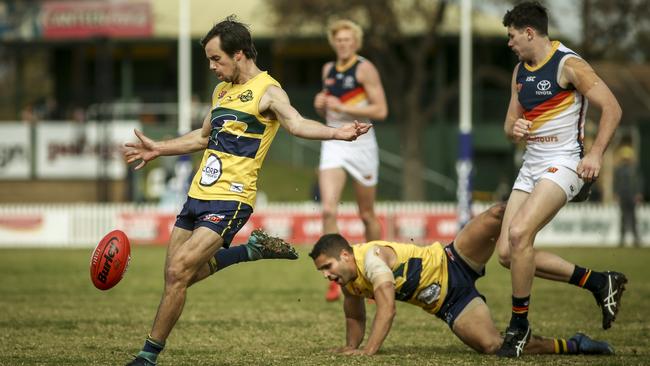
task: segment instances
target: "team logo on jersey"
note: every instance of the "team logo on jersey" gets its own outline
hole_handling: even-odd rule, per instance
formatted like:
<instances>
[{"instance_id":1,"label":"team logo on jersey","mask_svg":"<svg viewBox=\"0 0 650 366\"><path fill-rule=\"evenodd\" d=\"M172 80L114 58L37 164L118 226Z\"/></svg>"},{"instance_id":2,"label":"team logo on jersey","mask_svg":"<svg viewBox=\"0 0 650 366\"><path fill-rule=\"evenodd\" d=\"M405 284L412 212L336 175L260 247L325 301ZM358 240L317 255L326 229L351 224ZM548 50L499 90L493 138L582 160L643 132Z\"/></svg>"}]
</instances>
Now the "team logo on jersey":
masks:
<instances>
[{"instance_id":1,"label":"team logo on jersey","mask_svg":"<svg viewBox=\"0 0 650 366\"><path fill-rule=\"evenodd\" d=\"M528 82L534 82L536 77L537 76L527 76L525 81Z\"/></svg>"},{"instance_id":2,"label":"team logo on jersey","mask_svg":"<svg viewBox=\"0 0 650 366\"><path fill-rule=\"evenodd\" d=\"M247 102L253 100L253 92L249 89L240 94L239 97L240 101L243 102Z\"/></svg>"},{"instance_id":3,"label":"team logo on jersey","mask_svg":"<svg viewBox=\"0 0 650 366\"><path fill-rule=\"evenodd\" d=\"M551 85L549 81L547 80L543 80L539 82L538 81L537 88L538 90L545 91L550 89Z\"/></svg>"},{"instance_id":4,"label":"team logo on jersey","mask_svg":"<svg viewBox=\"0 0 650 366\"><path fill-rule=\"evenodd\" d=\"M213 223L217 223L224 219L225 217L225 215L221 214L207 214L200 219L203 221L208 221Z\"/></svg>"},{"instance_id":5,"label":"team logo on jersey","mask_svg":"<svg viewBox=\"0 0 650 366\"><path fill-rule=\"evenodd\" d=\"M355 83L354 80L353 76L349 75L344 78L342 87L345 89L349 89L353 88Z\"/></svg>"},{"instance_id":6,"label":"team logo on jersey","mask_svg":"<svg viewBox=\"0 0 650 366\"><path fill-rule=\"evenodd\" d=\"M239 193L243 193L244 189L244 185L241 183L231 183L230 190L232 192Z\"/></svg>"},{"instance_id":7,"label":"team logo on jersey","mask_svg":"<svg viewBox=\"0 0 650 366\"><path fill-rule=\"evenodd\" d=\"M227 93L226 90L223 90L219 93L218 98L219 99L223 98L226 94Z\"/></svg>"},{"instance_id":8,"label":"team logo on jersey","mask_svg":"<svg viewBox=\"0 0 650 366\"><path fill-rule=\"evenodd\" d=\"M201 175L200 184L203 186L210 186L216 183L222 174L222 164L218 156L214 154L210 154L210 156L206 160L205 166L201 169Z\"/></svg>"}]
</instances>

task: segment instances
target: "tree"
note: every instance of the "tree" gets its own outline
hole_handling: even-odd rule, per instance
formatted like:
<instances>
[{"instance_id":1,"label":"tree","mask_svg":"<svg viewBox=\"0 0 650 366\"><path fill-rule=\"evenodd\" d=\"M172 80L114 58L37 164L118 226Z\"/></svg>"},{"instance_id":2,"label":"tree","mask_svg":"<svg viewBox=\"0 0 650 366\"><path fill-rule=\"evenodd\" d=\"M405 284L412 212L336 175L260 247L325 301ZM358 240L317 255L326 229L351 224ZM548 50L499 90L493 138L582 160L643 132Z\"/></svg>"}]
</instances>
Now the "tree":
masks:
<instances>
[{"instance_id":1,"label":"tree","mask_svg":"<svg viewBox=\"0 0 650 366\"><path fill-rule=\"evenodd\" d=\"M366 37L364 41L364 50L376 65L382 77L389 102L390 113L402 127L401 145L404 163L403 170L403 198L407 200L426 200L425 184L422 178L423 162L423 131L436 112L445 107L448 101L458 93L457 85L445 88L434 95L431 80L431 67L429 63L437 51L439 44L439 29L449 2L445 0L413 0L407 1L389 0L269 0L278 18L278 29L295 34L296 29L306 29L303 27L320 27L323 35L327 23L331 20L345 16L357 22L363 26Z\"/></svg>"}]
</instances>

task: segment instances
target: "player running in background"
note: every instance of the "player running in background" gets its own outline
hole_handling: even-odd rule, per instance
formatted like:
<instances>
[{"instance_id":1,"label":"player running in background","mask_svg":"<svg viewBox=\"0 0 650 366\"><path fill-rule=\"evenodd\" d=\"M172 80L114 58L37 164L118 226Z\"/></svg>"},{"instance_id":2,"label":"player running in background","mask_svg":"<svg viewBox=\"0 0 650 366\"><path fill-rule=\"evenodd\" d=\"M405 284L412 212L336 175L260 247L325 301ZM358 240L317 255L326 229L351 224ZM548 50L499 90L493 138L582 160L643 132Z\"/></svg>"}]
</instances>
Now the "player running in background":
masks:
<instances>
[{"instance_id":1,"label":"player running in background","mask_svg":"<svg viewBox=\"0 0 650 366\"><path fill-rule=\"evenodd\" d=\"M536 2L525 2L517 5L505 14L503 23L507 28L509 40L508 45L519 59L512 76L511 98L504 126L505 133L515 143L526 142L524 161L509 198L498 243L499 263L511 269L512 289L512 315L503 345L497 354L506 357L518 357L532 332L527 319L533 276L570 283L591 290L603 314L602 327L608 330L620 307L620 300L627 278L620 272L598 272L572 264L552 253L534 250L533 246L536 235L568 201L581 201L587 198L590 184L599 176L604 153L620 121L621 109L614 95L588 64L574 52L557 41L551 41L548 36L548 18L546 9ZM582 143L584 128L584 121L588 103L595 105L601 112L598 133L591 149L585 156Z\"/></svg>"},{"instance_id":2,"label":"player running in background","mask_svg":"<svg viewBox=\"0 0 650 366\"><path fill-rule=\"evenodd\" d=\"M336 54L336 61L326 63L322 70L323 90L315 96L314 105L318 113L325 118L328 126L339 127L353 123L358 120L368 123L385 119L388 112L384 90L377 70L372 63L356 53L362 46L363 32L359 25L349 20L338 20L329 25L327 34L329 42ZM319 181L324 233L337 233L338 229L336 221L337 209L346 180L346 172L352 177L360 217L365 227L365 236L367 241L380 239L381 228L374 210L379 163L377 142L373 129L353 142L342 141L322 141L319 172ZM340 287L332 281L326 296L327 301L337 300L340 295Z\"/></svg>"},{"instance_id":3,"label":"player running in background","mask_svg":"<svg viewBox=\"0 0 650 366\"><path fill-rule=\"evenodd\" d=\"M140 160L136 170L160 155L178 155L205 150L202 162L191 184L187 200L175 223L168 248L164 275L165 283L164 290L152 328L142 350L129 365L154 365L182 311L189 286L234 263L272 257L296 259L297 255L290 246L279 239L270 238L260 231L254 232L247 245L222 250L218 248L229 246L232 239L252 214L256 191L257 176L270 145L280 125L296 136L311 139L330 139L353 140L367 132L372 126L368 123L352 123L334 128L302 117L291 105L287 94L274 79L256 66L256 51L247 27L232 16L214 26L201 41L211 69L221 82L215 88L212 98L212 111L205 117L202 128L171 140L155 142L136 130L139 142L126 144L125 157L129 163Z\"/></svg>"},{"instance_id":4,"label":"player running in background","mask_svg":"<svg viewBox=\"0 0 650 366\"><path fill-rule=\"evenodd\" d=\"M492 207L471 220L460 232L452 243L444 247L437 242L427 246L378 241L350 246L344 238L337 234L328 234L321 237L310 253L317 270L321 271L328 280L337 282L343 287L346 324L346 344L335 351L349 355L357 354L372 355L378 351L389 332L396 312L395 300L401 300L413 304L445 321L456 336L470 347L481 353L494 354L504 341L492 321L489 309L482 296L475 287L475 281L485 274L485 265L494 251L504 212L503 204ZM580 332L568 339L558 339L533 337L524 351L533 354L614 354L613 349L605 342L593 340ZM376 313L366 345L360 349L366 330L366 318L364 297L375 299Z\"/></svg>"}]
</instances>

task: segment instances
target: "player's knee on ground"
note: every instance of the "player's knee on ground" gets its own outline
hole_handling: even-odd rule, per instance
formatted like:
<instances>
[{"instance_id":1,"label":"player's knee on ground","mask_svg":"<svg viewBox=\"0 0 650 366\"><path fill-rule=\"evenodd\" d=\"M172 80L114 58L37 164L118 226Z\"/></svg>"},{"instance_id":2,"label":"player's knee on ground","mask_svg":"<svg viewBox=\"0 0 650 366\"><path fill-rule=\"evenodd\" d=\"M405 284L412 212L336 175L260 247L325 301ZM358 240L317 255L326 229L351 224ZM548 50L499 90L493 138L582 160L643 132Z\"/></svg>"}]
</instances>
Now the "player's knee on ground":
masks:
<instances>
[{"instance_id":1,"label":"player's knee on ground","mask_svg":"<svg viewBox=\"0 0 650 366\"><path fill-rule=\"evenodd\" d=\"M476 349L479 353L488 354L495 354L497 351L501 346L502 342L501 338L497 338L499 339L490 339L482 341L478 346L478 349Z\"/></svg>"}]
</instances>

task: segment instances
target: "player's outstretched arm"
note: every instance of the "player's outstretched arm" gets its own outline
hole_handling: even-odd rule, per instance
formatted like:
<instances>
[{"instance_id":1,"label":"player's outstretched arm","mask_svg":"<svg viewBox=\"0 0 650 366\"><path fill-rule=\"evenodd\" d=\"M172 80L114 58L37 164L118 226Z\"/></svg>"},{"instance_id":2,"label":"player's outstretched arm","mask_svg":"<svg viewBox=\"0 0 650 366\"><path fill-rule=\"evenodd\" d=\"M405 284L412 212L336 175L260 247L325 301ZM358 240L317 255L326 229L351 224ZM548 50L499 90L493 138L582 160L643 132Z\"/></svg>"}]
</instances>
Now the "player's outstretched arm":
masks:
<instances>
[{"instance_id":1,"label":"player's outstretched arm","mask_svg":"<svg viewBox=\"0 0 650 366\"><path fill-rule=\"evenodd\" d=\"M206 117L202 128L190 132L177 138L161 141L155 141L145 135L140 131L136 129L134 132L139 141L133 142L128 142L124 144L123 154L126 161L129 164L139 160L141 162L134 168L137 170L145 166L147 162L153 160L159 156L176 155L180 155L195 152L206 148L210 131L209 115Z\"/></svg>"},{"instance_id":2,"label":"player's outstretched arm","mask_svg":"<svg viewBox=\"0 0 650 366\"><path fill-rule=\"evenodd\" d=\"M293 135L307 139L324 140L334 139L350 141L354 140L359 136L367 132L373 126L368 123L361 123L356 121L352 124L346 124L339 128L332 128L316 121L304 118L298 112L290 103L288 96L284 90L275 86L270 86L264 95L261 99L259 108L261 112L270 111L275 114L281 125Z\"/></svg>"},{"instance_id":3,"label":"player's outstretched arm","mask_svg":"<svg viewBox=\"0 0 650 366\"><path fill-rule=\"evenodd\" d=\"M622 111L618 102L613 94L604 82L595 72L587 62L578 58L569 58L565 63L562 71L561 82L566 82L572 84L580 93L586 97L590 104L594 105L601 110L601 114L599 124L597 136L590 150L581 161L577 168L577 173L585 180L591 180L598 177L602 163L602 157L613 136L622 116Z\"/></svg>"}]
</instances>

